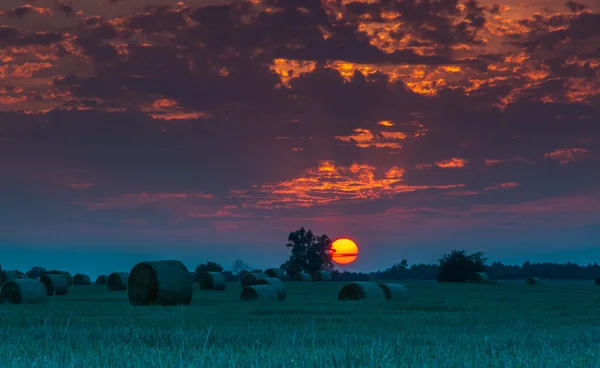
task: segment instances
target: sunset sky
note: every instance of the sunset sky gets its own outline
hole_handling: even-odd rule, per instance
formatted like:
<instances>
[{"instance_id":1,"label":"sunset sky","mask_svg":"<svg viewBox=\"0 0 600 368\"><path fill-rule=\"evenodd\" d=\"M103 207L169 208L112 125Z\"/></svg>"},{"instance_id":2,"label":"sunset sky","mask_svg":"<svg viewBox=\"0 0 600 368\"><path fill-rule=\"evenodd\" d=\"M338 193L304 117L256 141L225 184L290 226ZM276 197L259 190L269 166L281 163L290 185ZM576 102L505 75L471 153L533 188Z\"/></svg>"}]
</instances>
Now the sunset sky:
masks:
<instances>
[{"instance_id":1,"label":"sunset sky","mask_svg":"<svg viewBox=\"0 0 600 368\"><path fill-rule=\"evenodd\" d=\"M382 270L406 257L410 263L434 262L451 249L483 250L491 259L520 264L524 261L600 262L600 2L529 1L383 0L254 0L243 2L113 0L2 0L0 7L0 261L5 268L28 269L36 265L94 274L128 269L140 260L178 258L191 267L211 259L229 267L237 257L261 268L281 265L290 252L285 246L288 233L302 226L334 238L349 237L358 242L361 254L349 270Z\"/></svg>"}]
</instances>

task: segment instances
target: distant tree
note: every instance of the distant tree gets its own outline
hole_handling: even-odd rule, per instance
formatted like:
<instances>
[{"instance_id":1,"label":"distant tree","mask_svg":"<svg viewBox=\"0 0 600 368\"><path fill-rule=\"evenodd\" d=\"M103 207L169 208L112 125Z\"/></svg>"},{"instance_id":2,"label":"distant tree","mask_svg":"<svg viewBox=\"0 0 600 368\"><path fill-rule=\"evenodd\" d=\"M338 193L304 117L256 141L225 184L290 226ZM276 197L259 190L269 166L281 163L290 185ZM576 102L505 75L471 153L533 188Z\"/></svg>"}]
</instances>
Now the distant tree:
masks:
<instances>
[{"instance_id":1,"label":"distant tree","mask_svg":"<svg viewBox=\"0 0 600 368\"><path fill-rule=\"evenodd\" d=\"M231 270L234 275L239 275L242 271L246 271L250 269L251 268L247 263L240 259L236 259L233 263L231 267Z\"/></svg>"},{"instance_id":2,"label":"distant tree","mask_svg":"<svg viewBox=\"0 0 600 368\"><path fill-rule=\"evenodd\" d=\"M452 252L443 256L439 261L439 269L437 277L438 282L463 282L468 280L474 272L481 272L485 271L485 263L488 259L483 256L483 252L478 252L468 255L467 256L464 250L453 250Z\"/></svg>"},{"instance_id":3,"label":"distant tree","mask_svg":"<svg viewBox=\"0 0 600 368\"><path fill-rule=\"evenodd\" d=\"M32 269L26 272L26 275L30 277L30 278L34 278L42 276L43 274L47 272L47 270L43 267L37 266L33 266Z\"/></svg>"},{"instance_id":4,"label":"distant tree","mask_svg":"<svg viewBox=\"0 0 600 368\"><path fill-rule=\"evenodd\" d=\"M201 264L196 267L195 271L196 275L199 275L203 272L223 272L223 266L215 262L208 262L205 264Z\"/></svg>"},{"instance_id":5,"label":"distant tree","mask_svg":"<svg viewBox=\"0 0 600 368\"><path fill-rule=\"evenodd\" d=\"M306 231L303 226L301 229L291 232L288 237L288 242L286 246L291 248L291 254L289 260L282 264L281 268L285 270L286 274L290 276L303 271L311 273L322 270L329 271L333 271L334 265L331 258L330 249L332 241L326 234L320 235L314 235L311 230Z\"/></svg>"},{"instance_id":6,"label":"distant tree","mask_svg":"<svg viewBox=\"0 0 600 368\"><path fill-rule=\"evenodd\" d=\"M234 282L238 280L237 275L234 275L231 271L225 270L223 273L225 277L226 282Z\"/></svg>"}]
</instances>

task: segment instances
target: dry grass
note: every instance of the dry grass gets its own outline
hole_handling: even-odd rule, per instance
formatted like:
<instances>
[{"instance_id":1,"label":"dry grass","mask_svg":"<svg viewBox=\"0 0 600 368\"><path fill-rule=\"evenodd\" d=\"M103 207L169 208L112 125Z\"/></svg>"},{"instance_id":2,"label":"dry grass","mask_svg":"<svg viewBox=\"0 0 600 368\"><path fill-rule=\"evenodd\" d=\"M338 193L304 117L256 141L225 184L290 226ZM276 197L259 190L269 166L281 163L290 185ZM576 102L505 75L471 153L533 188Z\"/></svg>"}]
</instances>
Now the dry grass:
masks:
<instances>
[{"instance_id":1,"label":"dry grass","mask_svg":"<svg viewBox=\"0 0 600 368\"><path fill-rule=\"evenodd\" d=\"M277 278L264 278L266 279L261 279L257 280L256 285L269 285L274 288L277 294L278 298L278 300L285 300L287 293L287 288L284 282L281 280Z\"/></svg>"},{"instance_id":2,"label":"dry grass","mask_svg":"<svg viewBox=\"0 0 600 368\"><path fill-rule=\"evenodd\" d=\"M128 295L131 306L139 306L160 305L164 306L175 305L187 305L191 303L192 297L192 279L189 271L184 264L179 261L173 260L166 260L162 261L141 262L132 268L128 281Z\"/></svg>"},{"instance_id":3,"label":"dry grass","mask_svg":"<svg viewBox=\"0 0 600 368\"><path fill-rule=\"evenodd\" d=\"M84 274L76 274L73 278L73 285L84 286L91 285L91 280L89 276Z\"/></svg>"},{"instance_id":4,"label":"dry grass","mask_svg":"<svg viewBox=\"0 0 600 368\"><path fill-rule=\"evenodd\" d=\"M13 279L3 284L0 290L0 298L4 303L19 304L30 304L45 303L47 299L47 291L43 284L39 280L25 279Z\"/></svg>"},{"instance_id":5,"label":"dry grass","mask_svg":"<svg viewBox=\"0 0 600 368\"><path fill-rule=\"evenodd\" d=\"M319 282L325 282L332 281L332 275L330 272L324 271L317 271L312 274L312 281Z\"/></svg>"},{"instance_id":6,"label":"dry grass","mask_svg":"<svg viewBox=\"0 0 600 368\"><path fill-rule=\"evenodd\" d=\"M108 277L106 282L108 290L113 291L125 291L127 290L129 274L128 272L112 272Z\"/></svg>"},{"instance_id":7,"label":"dry grass","mask_svg":"<svg viewBox=\"0 0 600 368\"><path fill-rule=\"evenodd\" d=\"M371 282L354 282L344 285L340 290L338 296L338 300L347 301L356 301L360 300L375 301L386 301L386 296L382 288L378 284Z\"/></svg>"},{"instance_id":8,"label":"dry grass","mask_svg":"<svg viewBox=\"0 0 600 368\"><path fill-rule=\"evenodd\" d=\"M96 280L95 283L97 285L106 285L107 283L107 275L99 275Z\"/></svg>"},{"instance_id":9,"label":"dry grass","mask_svg":"<svg viewBox=\"0 0 600 368\"><path fill-rule=\"evenodd\" d=\"M258 285L248 286L242 289L240 296L240 300L245 301L278 301L279 299L277 291L274 287L269 284Z\"/></svg>"},{"instance_id":10,"label":"dry grass","mask_svg":"<svg viewBox=\"0 0 600 368\"><path fill-rule=\"evenodd\" d=\"M309 274L305 272L301 272L294 275L292 279L293 281L304 282L312 281L312 276Z\"/></svg>"},{"instance_id":11,"label":"dry grass","mask_svg":"<svg viewBox=\"0 0 600 368\"><path fill-rule=\"evenodd\" d=\"M71 274L69 272L65 271L55 270L54 270L47 272L50 274L59 274L64 276L67 281L68 286L73 285L73 278Z\"/></svg>"},{"instance_id":12,"label":"dry grass","mask_svg":"<svg viewBox=\"0 0 600 368\"><path fill-rule=\"evenodd\" d=\"M402 301L406 301L410 299L408 290L402 284L396 283L382 283L378 285L383 291L386 299L389 300Z\"/></svg>"},{"instance_id":13,"label":"dry grass","mask_svg":"<svg viewBox=\"0 0 600 368\"><path fill-rule=\"evenodd\" d=\"M283 281L286 279L285 271L283 269L279 268L270 268L265 270L265 274L270 278L277 278Z\"/></svg>"},{"instance_id":14,"label":"dry grass","mask_svg":"<svg viewBox=\"0 0 600 368\"><path fill-rule=\"evenodd\" d=\"M6 282L10 280L17 279L19 278L17 272L15 271L1 270L0 273L0 286L1 286Z\"/></svg>"},{"instance_id":15,"label":"dry grass","mask_svg":"<svg viewBox=\"0 0 600 368\"><path fill-rule=\"evenodd\" d=\"M222 272L204 272L199 275L198 280L200 290L212 290L221 291L225 290L226 285L226 281L225 276Z\"/></svg>"},{"instance_id":16,"label":"dry grass","mask_svg":"<svg viewBox=\"0 0 600 368\"><path fill-rule=\"evenodd\" d=\"M239 282L229 283L223 293L207 293L196 290L190 306L131 308L126 293L111 293L105 288L75 288L66 296L49 299L47 303L35 305L0 305L0 350L3 368L39 367L50 368L160 367L249 368L321 368L330 367L377 368L468 367L505 368L528 367L565 368L599 367L600 343L597 338L600 315L598 291L592 280L564 283L570 287L555 286L554 282L547 280L547 287L531 289L521 279L510 283L501 281L496 285L480 284L457 284L414 281L402 283L411 291L411 302L406 304L384 303L343 303L336 300L341 283L289 283L286 301L275 303L244 303L239 300L241 288Z\"/></svg>"},{"instance_id":17,"label":"dry grass","mask_svg":"<svg viewBox=\"0 0 600 368\"><path fill-rule=\"evenodd\" d=\"M482 272L476 272L471 276L470 281L476 283L489 283L490 281L489 277L486 273Z\"/></svg>"},{"instance_id":18,"label":"dry grass","mask_svg":"<svg viewBox=\"0 0 600 368\"><path fill-rule=\"evenodd\" d=\"M63 274L57 273L52 273L50 274L46 274L41 276L40 281L45 287L47 291L47 296L59 295L63 295L67 294L69 286L68 282L66 278Z\"/></svg>"},{"instance_id":19,"label":"dry grass","mask_svg":"<svg viewBox=\"0 0 600 368\"><path fill-rule=\"evenodd\" d=\"M256 273L249 273L245 275L244 276L241 280L241 282L242 288L250 286L255 285L258 280L268 278L268 275L265 273L254 272Z\"/></svg>"},{"instance_id":20,"label":"dry grass","mask_svg":"<svg viewBox=\"0 0 600 368\"><path fill-rule=\"evenodd\" d=\"M526 284L532 285L533 284L542 284L543 282L540 278L536 277L528 277L526 280Z\"/></svg>"}]
</instances>

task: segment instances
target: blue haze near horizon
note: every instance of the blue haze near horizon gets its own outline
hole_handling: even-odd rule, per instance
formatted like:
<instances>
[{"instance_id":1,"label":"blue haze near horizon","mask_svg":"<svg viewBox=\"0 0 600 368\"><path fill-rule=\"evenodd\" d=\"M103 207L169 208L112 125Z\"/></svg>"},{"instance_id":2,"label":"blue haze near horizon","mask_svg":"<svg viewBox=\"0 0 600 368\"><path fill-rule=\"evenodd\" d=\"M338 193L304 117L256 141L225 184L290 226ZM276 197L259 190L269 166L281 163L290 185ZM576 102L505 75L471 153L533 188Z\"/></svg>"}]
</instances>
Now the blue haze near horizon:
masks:
<instances>
[{"instance_id":1,"label":"blue haze near horizon","mask_svg":"<svg viewBox=\"0 0 600 368\"><path fill-rule=\"evenodd\" d=\"M36 266L52 269L66 270L73 274L84 273L94 279L99 275L114 272L128 272L137 262L173 259L182 261L191 272L197 265L211 260L221 264L225 269L229 269L235 259L242 259L253 267L262 269L279 266L287 257L269 254L262 254L249 252L235 257L228 255L214 253L210 254L200 252L184 251L127 252L92 250L88 251L61 249L10 248L0 247L1 251L0 261L4 269L16 269L25 272ZM600 247L588 247L569 250L525 254L500 255L493 251L484 253L488 260L488 265L495 261L499 261L505 264L513 264L520 265L527 261L534 263L539 262L565 263L570 262L583 266L600 261ZM433 264L446 252L429 252L420 254L414 251L406 252L404 256L388 260L385 264L380 261L375 263L358 262L354 264L336 267L339 271L360 272L371 272L385 269L405 258L410 265L422 263Z\"/></svg>"}]
</instances>

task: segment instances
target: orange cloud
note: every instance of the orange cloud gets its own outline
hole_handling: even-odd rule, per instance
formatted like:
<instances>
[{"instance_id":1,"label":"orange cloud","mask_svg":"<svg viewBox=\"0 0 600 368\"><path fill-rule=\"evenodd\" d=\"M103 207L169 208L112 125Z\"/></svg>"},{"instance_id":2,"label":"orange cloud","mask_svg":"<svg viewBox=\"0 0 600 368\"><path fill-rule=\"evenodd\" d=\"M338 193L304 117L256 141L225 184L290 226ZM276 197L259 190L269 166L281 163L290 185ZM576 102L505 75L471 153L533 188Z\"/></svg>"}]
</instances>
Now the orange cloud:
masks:
<instances>
[{"instance_id":1,"label":"orange cloud","mask_svg":"<svg viewBox=\"0 0 600 368\"><path fill-rule=\"evenodd\" d=\"M518 187L520 184L516 182L505 182L503 183L498 183L492 186L485 188L486 191L492 190L505 189L509 189Z\"/></svg>"},{"instance_id":2,"label":"orange cloud","mask_svg":"<svg viewBox=\"0 0 600 368\"><path fill-rule=\"evenodd\" d=\"M310 61L295 60L285 59L275 59L271 69L279 76L281 81L281 85L289 88L289 81L293 78L297 77L304 73L309 73L313 71L316 66L316 62Z\"/></svg>"},{"instance_id":3,"label":"orange cloud","mask_svg":"<svg viewBox=\"0 0 600 368\"><path fill-rule=\"evenodd\" d=\"M12 64L0 66L0 79L11 78L28 78L32 77L35 72L52 67L52 65L48 62L39 62L35 63L31 62L27 62L22 64Z\"/></svg>"},{"instance_id":4,"label":"orange cloud","mask_svg":"<svg viewBox=\"0 0 600 368\"><path fill-rule=\"evenodd\" d=\"M321 161L320 165L316 168L306 170L302 176L286 181L264 185L257 187L259 192L264 197L253 201L249 199L247 206L265 209L284 208L306 207L358 200L371 200L393 196L397 194L433 188L444 189L462 187L463 184L436 186L415 186L404 184L403 179L404 170L397 167L392 167L385 172L382 177L377 177L375 167L365 164L355 163L347 167L337 165L331 161ZM244 193L239 192L231 195L238 198L239 194L248 196Z\"/></svg>"},{"instance_id":5,"label":"orange cloud","mask_svg":"<svg viewBox=\"0 0 600 368\"><path fill-rule=\"evenodd\" d=\"M140 110L146 113L154 119L166 120L189 119L207 118L211 115L202 112L187 110L181 107L175 100L166 98L159 98L152 103L140 106Z\"/></svg>"},{"instance_id":6,"label":"orange cloud","mask_svg":"<svg viewBox=\"0 0 600 368\"><path fill-rule=\"evenodd\" d=\"M357 134L345 136L335 136L336 139L352 143L358 147L363 148L369 148L373 147L380 148L401 148L400 140L406 139L407 135L401 132L374 132L371 130L358 128L353 131Z\"/></svg>"},{"instance_id":7,"label":"orange cloud","mask_svg":"<svg viewBox=\"0 0 600 368\"><path fill-rule=\"evenodd\" d=\"M458 158L450 158L452 159L448 159L436 162L436 165L441 168L461 168L465 166L466 162L464 159Z\"/></svg>"},{"instance_id":8,"label":"orange cloud","mask_svg":"<svg viewBox=\"0 0 600 368\"><path fill-rule=\"evenodd\" d=\"M584 159L589 156L590 151L586 149L578 148L559 148L552 152L544 154L544 158L559 161L560 164L566 164L570 163Z\"/></svg>"}]
</instances>

